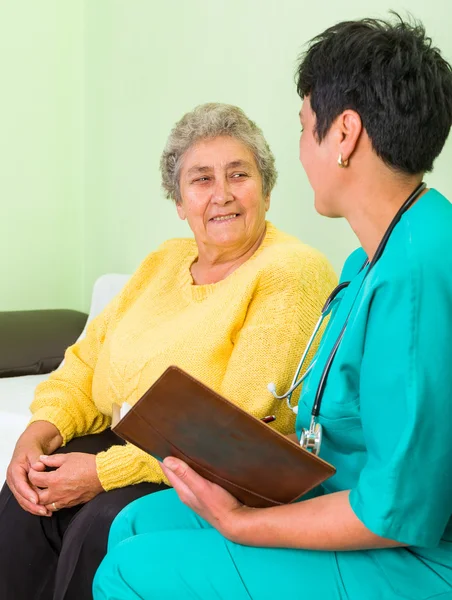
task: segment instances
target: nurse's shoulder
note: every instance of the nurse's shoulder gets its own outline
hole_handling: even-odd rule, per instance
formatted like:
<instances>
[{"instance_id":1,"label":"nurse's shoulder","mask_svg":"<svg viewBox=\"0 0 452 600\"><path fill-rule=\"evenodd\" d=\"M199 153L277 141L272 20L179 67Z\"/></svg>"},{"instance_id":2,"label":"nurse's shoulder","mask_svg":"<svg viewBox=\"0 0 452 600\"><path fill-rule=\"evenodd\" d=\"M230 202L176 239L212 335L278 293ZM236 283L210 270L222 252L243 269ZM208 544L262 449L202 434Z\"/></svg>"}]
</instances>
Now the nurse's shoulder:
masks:
<instances>
[{"instance_id":1,"label":"nurse's shoulder","mask_svg":"<svg viewBox=\"0 0 452 600\"><path fill-rule=\"evenodd\" d=\"M347 258L342 269L340 277L340 283L352 280L361 270L367 261L367 256L363 248L359 247L352 252Z\"/></svg>"}]
</instances>

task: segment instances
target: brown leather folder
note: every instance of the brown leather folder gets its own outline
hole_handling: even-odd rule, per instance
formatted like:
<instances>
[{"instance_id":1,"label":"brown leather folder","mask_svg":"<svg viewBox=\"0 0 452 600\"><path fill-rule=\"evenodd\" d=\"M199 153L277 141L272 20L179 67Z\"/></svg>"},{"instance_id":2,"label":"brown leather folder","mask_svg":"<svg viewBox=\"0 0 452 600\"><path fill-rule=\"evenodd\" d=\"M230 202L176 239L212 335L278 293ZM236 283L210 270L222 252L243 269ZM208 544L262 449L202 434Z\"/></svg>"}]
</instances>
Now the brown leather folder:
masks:
<instances>
[{"instance_id":1,"label":"brown leather folder","mask_svg":"<svg viewBox=\"0 0 452 600\"><path fill-rule=\"evenodd\" d=\"M295 501L335 473L334 467L306 450L259 420L244 411L177 367L170 366L122 419L112 428L116 434L159 459L169 456L180 458L202 476L226 489L239 500L250 507L265 507L289 503Z\"/></svg>"}]
</instances>

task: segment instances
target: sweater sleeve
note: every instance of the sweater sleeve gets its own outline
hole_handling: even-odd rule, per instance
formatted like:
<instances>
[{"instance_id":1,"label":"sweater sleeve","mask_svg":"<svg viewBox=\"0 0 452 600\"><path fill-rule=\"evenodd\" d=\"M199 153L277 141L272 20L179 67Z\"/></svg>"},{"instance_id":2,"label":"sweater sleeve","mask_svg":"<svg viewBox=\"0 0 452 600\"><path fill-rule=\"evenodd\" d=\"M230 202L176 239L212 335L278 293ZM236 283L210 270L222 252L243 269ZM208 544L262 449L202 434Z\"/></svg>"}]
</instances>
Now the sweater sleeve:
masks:
<instances>
[{"instance_id":1,"label":"sweater sleeve","mask_svg":"<svg viewBox=\"0 0 452 600\"><path fill-rule=\"evenodd\" d=\"M96 458L97 473L102 486L105 491L136 484L143 482L164 483L169 486L169 484L157 460L146 452L129 443L125 445L117 445L113 446L106 451L99 453Z\"/></svg>"},{"instance_id":2,"label":"sweater sleeve","mask_svg":"<svg viewBox=\"0 0 452 600\"><path fill-rule=\"evenodd\" d=\"M283 433L294 432L295 415L288 408L285 400L275 400L266 387L270 382L274 383L279 394L288 389L300 359L320 315L323 304L336 283L337 278L330 264L323 255L310 248L303 251L297 250L274 258L278 260L264 273L247 312L245 322L236 337L233 351L221 387L221 393L240 407L258 418L273 414L277 418L272 426ZM317 349L314 345L307 359L307 364ZM292 397L292 405L296 404L300 389Z\"/></svg>"},{"instance_id":3,"label":"sweater sleeve","mask_svg":"<svg viewBox=\"0 0 452 600\"><path fill-rule=\"evenodd\" d=\"M31 423L38 421L47 421L56 426L63 438L63 445L67 444L72 438L90 434L99 433L104 430L110 425L111 419L99 411L92 398L92 380L97 359L105 338L109 323L116 309L118 300L114 300L88 327L86 337L66 350L64 366L52 373L48 379L37 387L34 399L30 407L32 414Z\"/></svg>"},{"instance_id":4,"label":"sweater sleeve","mask_svg":"<svg viewBox=\"0 0 452 600\"><path fill-rule=\"evenodd\" d=\"M32 414L30 423L45 420L55 425L63 438L63 445L67 444L72 438L102 432L111 425L111 416L101 413L92 399L92 387L93 375L101 349L106 339L124 313L139 295L153 273L160 254L156 251L146 258L122 290L90 324L85 338L67 349L63 366L37 387L34 399L30 407Z\"/></svg>"}]
</instances>

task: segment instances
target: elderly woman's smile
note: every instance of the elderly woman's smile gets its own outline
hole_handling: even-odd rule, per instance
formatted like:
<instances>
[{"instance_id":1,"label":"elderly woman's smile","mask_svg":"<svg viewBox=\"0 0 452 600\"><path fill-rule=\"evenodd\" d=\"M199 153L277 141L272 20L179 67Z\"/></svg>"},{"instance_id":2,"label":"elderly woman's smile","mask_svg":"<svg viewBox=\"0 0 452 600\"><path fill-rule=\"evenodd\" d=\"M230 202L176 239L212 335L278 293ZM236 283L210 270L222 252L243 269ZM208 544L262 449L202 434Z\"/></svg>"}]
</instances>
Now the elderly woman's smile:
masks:
<instances>
[{"instance_id":1,"label":"elderly woman's smile","mask_svg":"<svg viewBox=\"0 0 452 600\"><path fill-rule=\"evenodd\" d=\"M212 217L208 220L215 222L229 222L236 218L240 216L238 213L233 213L231 214L224 215L220 215L213 217Z\"/></svg>"}]
</instances>

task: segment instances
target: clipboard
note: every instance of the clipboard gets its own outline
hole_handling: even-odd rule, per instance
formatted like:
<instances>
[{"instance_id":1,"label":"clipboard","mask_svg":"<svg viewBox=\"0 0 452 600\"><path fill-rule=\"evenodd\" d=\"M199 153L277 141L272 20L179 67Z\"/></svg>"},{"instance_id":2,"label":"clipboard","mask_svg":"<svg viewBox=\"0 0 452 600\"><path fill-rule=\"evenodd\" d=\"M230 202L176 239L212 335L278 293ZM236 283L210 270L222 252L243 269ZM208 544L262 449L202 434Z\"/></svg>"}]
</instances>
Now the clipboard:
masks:
<instances>
[{"instance_id":1,"label":"clipboard","mask_svg":"<svg viewBox=\"0 0 452 600\"><path fill-rule=\"evenodd\" d=\"M176 366L170 366L131 409L111 428L118 436L147 452L159 460L171 455L181 459L203 477L225 489L247 506L258 508L287 504L295 501L336 473L334 467L238 407Z\"/></svg>"}]
</instances>

